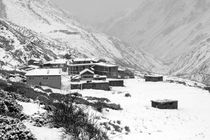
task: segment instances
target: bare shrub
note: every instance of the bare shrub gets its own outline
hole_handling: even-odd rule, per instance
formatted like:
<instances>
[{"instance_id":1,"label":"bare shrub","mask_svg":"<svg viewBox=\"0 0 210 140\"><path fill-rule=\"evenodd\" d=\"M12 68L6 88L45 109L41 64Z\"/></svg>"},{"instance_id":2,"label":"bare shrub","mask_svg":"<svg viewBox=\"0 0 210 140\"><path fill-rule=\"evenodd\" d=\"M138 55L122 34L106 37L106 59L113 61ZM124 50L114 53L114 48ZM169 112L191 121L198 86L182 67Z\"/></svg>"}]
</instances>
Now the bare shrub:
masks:
<instances>
[{"instance_id":1,"label":"bare shrub","mask_svg":"<svg viewBox=\"0 0 210 140\"><path fill-rule=\"evenodd\" d=\"M74 103L74 99L69 100L65 101L62 103L54 103L53 106L55 106L52 117L52 123L57 127L61 127L65 128L66 132L72 135L75 139L84 140L90 140L88 139L95 140L107 140L108 138L106 134L98 128L95 121L91 119L89 119L88 114L84 113L84 111L80 108L75 106Z\"/></svg>"}]
</instances>

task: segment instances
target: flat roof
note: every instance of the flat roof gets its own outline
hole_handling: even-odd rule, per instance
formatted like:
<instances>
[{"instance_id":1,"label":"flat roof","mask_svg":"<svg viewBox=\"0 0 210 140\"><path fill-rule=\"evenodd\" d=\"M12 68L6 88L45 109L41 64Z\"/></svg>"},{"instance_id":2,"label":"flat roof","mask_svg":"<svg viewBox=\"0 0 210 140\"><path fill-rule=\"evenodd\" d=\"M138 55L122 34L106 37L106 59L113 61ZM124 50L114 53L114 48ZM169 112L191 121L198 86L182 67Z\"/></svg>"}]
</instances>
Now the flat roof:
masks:
<instances>
[{"instance_id":1,"label":"flat roof","mask_svg":"<svg viewBox=\"0 0 210 140\"><path fill-rule=\"evenodd\" d=\"M38 58L31 58L28 60L40 61L42 60Z\"/></svg>"},{"instance_id":2,"label":"flat roof","mask_svg":"<svg viewBox=\"0 0 210 140\"><path fill-rule=\"evenodd\" d=\"M98 62L100 63L94 63L95 65L108 67L119 67L117 65L109 64L102 62Z\"/></svg>"},{"instance_id":3,"label":"flat roof","mask_svg":"<svg viewBox=\"0 0 210 140\"><path fill-rule=\"evenodd\" d=\"M94 66L96 64L94 63L85 63L81 64L70 64L67 66Z\"/></svg>"},{"instance_id":4,"label":"flat roof","mask_svg":"<svg viewBox=\"0 0 210 140\"><path fill-rule=\"evenodd\" d=\"M72 60L75 62L86 61L97 61L99 59L93 58L76 58Z\"/></svg>"},{"instance_id":5,"label":"flat roof","mask_svg":"<svg viewBox=\"0 0 210 140\"><path fill-rule=\"evenodd\" d=\"M149 75L147 74L143 76L148 77L163 77L163 75L155 74Z\"/></svg>"},{"instance_id":6,"label":"flat roof","mask_svg":"<svg viewBox=\"0 0 210 140\"><path fill-rule=\"evenodd\" d=\"M177 102L178 100L165 99L160 99L156 100L150 100L153 102L164 103L173 102Z\"/></svg>"},{"instance_id":7,"label":"flat roof","mask_svg":"<svg viewBox=\"0 0 210 140\"><path fill-rule=\"evenodd\" d=\"M63 59L56 59L54 60L45 62L44 64L66 64L67 62L67 60Z\"/></svg>"},{"instance_id":8,"label":"flat roof","mask_svg":"<svg viewBox=\"0 0 210 140\"><path fill-rule=\"evenodd\" d=\"M62 70L60 69L36 69L29 71L24 75L29 76L54 76L59 75L57 76L61 75Z\"/></svg>"}]
</instances>

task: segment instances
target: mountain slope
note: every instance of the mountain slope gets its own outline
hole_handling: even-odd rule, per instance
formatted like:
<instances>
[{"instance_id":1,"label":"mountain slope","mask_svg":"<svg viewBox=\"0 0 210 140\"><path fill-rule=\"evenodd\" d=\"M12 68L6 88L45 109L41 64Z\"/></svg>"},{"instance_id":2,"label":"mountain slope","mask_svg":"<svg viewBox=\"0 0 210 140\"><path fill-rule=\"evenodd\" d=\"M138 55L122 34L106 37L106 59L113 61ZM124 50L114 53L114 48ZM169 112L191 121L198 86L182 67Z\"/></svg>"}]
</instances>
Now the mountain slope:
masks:
<instances>
[{"instance_id":1,"label":"mountain slope","mask_svg":"<svg viewBox=\"0 0 210 140\"><path fill-rule=\"evenodd\" d=\"M210 60L208 54L208 45L204 46L200 45L210 39L210 34L209 32L210 28L210 1L206 0L178 0L142 0L138 8L132 11L120 16L111 22L113 24L103 24L109 26L101 27L108 34L117 36L122 40L135 47L136 50L143 50L150 53L155 57L159 59L167 65L170 70L169 73L172 74L189 78L191 79L200 81L205 83L209 83L209 66Z\"/></svg>"},{"instance_id":2,"label":"mountain slope","mask_svg":"<svg viewBox=\"0 0 210 140\"><path fill-rule=\"evenodd\" d=\"M45 44L42 39L41 41L37 36L36 33L33 32L24 28L24 27L15 26L15 25L1 19L0 20L0 61L2 66L10 66L10 68L26 63L28 59L33 58L42 58L45 60L49 60L53 58L56 58L56 54L52 52L49 48L49 45ZM25 32L21 32L21 30L23 31Z\"/></svg>"},{"instance_id":3,"label":"mountain slope","mask_svg":"<svg viewBox=\"0 0 210 140\"><path fill-rule=\"evenodd\" d=\"M5 10L1 10L1 13L5 13L3 18L19 26L25 27L38 35L45 42L54 47L50 47L50 50L56 54L64 54L70 50L78 52L82 55L79 56L104 58L111 62L120 64L123 66L127 66L143 70L150 71L154 69L161 68L162 64L153 58L140 51L136 53L130 46L130 49L127 49L127 45L122 42L118 40L116 46L116 41L104 34L98 33L94 33L89 31L83 27L70 15L66 13L61 9L59 9L49 1L47 0L1 0L1 7L4 7ZM151 59L147 61L146 57Z\"/></svg>"},{"instance_id":4,"label":"mountain slope","mask_svg":"<svg viewBox=\"0 0 210 140\"><path fill-rule=\"evenodd\" d=\"M171 67L172 68L170 71L171 74L178 75L183 77L188 78L201 82L203 82L209 85L210 81L210 43L210 39L206 39L208 40L204 41L196 48L178 58Z\"/></svg>"},{"instance_id":5,"label":"mountain slope","mask_svg":"<svg viewBox=\"0 0 210 140\"><path fill-rule=\"evenodd\" d=\"M142 48L156 57L160 58L164 61L168 60L172 60L176 57L183 53L188 51L192 48L197 46L198 43L204 39L209 37L208 31L210 28L209 24L210 14L209 16L210 2L207 0L199 0L201 1L193 0L178 0L180 1L172 0L143 0L139 7L132 12L129 13L116 19L113 24L106 24L111 26L106 27L106 32L112 35L114 35L127 42L135 45L137 49Z\"/></svg>"}]
</instances>

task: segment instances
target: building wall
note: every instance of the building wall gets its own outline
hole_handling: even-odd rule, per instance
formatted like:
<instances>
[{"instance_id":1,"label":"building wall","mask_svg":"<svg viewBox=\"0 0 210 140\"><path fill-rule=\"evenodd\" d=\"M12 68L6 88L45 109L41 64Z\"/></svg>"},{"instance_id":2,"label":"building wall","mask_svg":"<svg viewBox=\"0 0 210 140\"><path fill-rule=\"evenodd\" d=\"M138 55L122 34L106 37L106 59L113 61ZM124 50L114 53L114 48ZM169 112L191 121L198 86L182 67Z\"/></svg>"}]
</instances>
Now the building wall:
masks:
<instances>
[{"instance_id":1,"label":"building wall","mask_svg":"<svg viewBox=\"0 0 210 140\"><path fill-rule=\"evenodd\" d=\"M111 80L110 82L109 80L109 85L112 86L124 86L124 81L122 80Z\"/></svg>"},{"instance_id":2,"label":"building wall","mask_svg":"<svg viewBox=\"0 0 210 140\"><path fill-rule=\"evenodd\" d=\"M135 78L135 77L134 73L128 70L118 70L118 77L123 79L134 78Z\"/></svg>"},{"instance_id":3,"label":"building wall","mask_svg":"<svg viewBox=\"0 0 210 140\"><path fill-rule=\"evenodd\" d=\"M43 67L46 68L61 68L63 72L66 72L67 70L67 65L65 64L44 64Z\"/></svg>"},{"instance_id":4,"label":"building wall","mask_svg":"<svg viewBox=\"0 0 210 140\"><path fill-rule=\"evenodd\" d=\"M154 82L163 81L163 77L162 76L158 77L146 76L144 76L145 80L145 81L149 81Z\"/></svg>"},{"instance_id":5,"label":"building wall","mask_svg":"<svg viewBox=\"0 0 210 140\"><path fill-rule=\"evenodd\" d=\"M91 63L91 61L73 61L74 64L84 64Z\"/></svg>"},{"instance_id":6,"label":"building wall","mask_svg":"<svg viewBox=\"0 0 210 140\"><path fill-rule=\"evenodd\" d=\"M178 109L178 101L173 101L162 103L154 101L152 101L152 107L162 109Z\"/></svg>"},{"instance_id":7,"label":"building wall","mask_svg":"<svg viewBox=\"0 0 210 140\"><path fill-rule=\"evenodd\" d=\"M61 89L61 76L57 75L58 76L27 76L27 83L30 85L35 85L33 86L37 85L44 86L49 86L49 87Z\"/></svg>"},{"instance_id":8,"label":"building wall","mask_svg":"<svg viewBox=\"0 0 210 140\"><path fill-rule=\"evenodd\" d=\"M79 74L82 70L91 68L91 65L82 65L80 66L68 66L68 71L69 75L74 74Z\"/></svg>"},{"instance_id":9,"label":"building wall","mask_svg":"<svg viewBox=\"0 0 210 140\"><path fill-rule=\"evenodd\" d=\"M118 78L118 67L117 66L115 67L109 67L96 65L95 67L94 65L95 73L101 75L105 75L109 78Z\"/></svg>"},{"instance_id":10,"label":"building wall","mask_svg":"<svg viewBox=\"0 0 210 140\"><path fill-rule=\"evenodd\" d=\"M110 90L109 83L107 82L98 83L94 83L90 82L90 83L76 84L71 84L71 89L90 89L105 90Z\"/></svg>"},{"instance_id":11,"label":"building wall","mask_svg":"<svg viewBox=\"0 0 210 140\"><path fill-rule=\"evenodd\" d=\"M86 73L85 73L81 75L81 80L85 80L89 81L93 80L94 74Z\"/></svg>"}]
</instances>

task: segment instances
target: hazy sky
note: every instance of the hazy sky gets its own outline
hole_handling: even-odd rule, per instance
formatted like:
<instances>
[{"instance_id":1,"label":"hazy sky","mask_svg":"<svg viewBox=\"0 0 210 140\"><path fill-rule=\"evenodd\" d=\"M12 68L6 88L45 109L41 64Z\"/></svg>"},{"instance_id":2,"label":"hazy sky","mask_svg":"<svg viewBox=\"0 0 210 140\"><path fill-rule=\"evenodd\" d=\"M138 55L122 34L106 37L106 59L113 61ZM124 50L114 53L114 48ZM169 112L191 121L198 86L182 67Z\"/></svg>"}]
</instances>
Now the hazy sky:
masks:
<instances>
[{"instance_id":1,"label":"hazy sky","mask_svg":"<svg viewBox=\"0 0 210 140\"><path fill-rule=\"evenodd\" d=\"M63 8L69 11L74 15L84 22L88 22L93 23L102 21L105 19L110 17L115 14L127 9L132 9L138 6L140 0L51 0L61 8Z\"/></svg>"}]
</instances>

